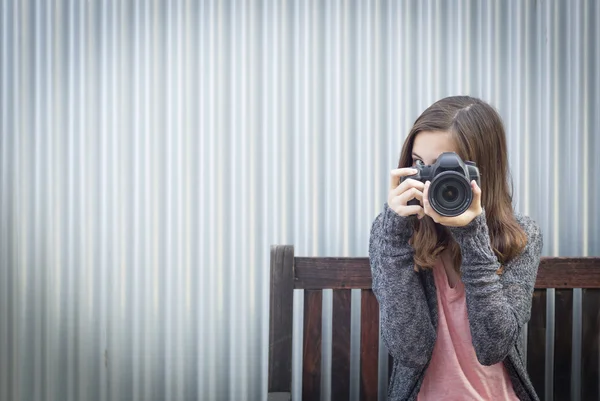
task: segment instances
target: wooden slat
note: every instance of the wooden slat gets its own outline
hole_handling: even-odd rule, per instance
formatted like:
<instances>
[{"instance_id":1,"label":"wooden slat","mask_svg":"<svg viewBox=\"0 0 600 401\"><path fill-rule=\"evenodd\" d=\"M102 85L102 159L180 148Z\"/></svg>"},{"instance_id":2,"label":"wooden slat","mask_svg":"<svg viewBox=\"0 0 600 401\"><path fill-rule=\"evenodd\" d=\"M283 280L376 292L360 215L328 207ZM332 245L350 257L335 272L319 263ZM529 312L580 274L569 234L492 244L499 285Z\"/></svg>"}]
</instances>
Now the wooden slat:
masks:
<instances>
[{"instance_id":1,"label":"wooden slat","mask_svg":"<svg viewBox=\"0 0 600 401\"><path fill-rule=\"evenodd\" d=\"M600 288L600 258L594 258L590 257L584 258L574 258L549 257L542 258L539 269L536 284L536 288L554 288L558 289L581 288Z\"/></svg>"},{"instance_id":2,"label":"wooden slat","mask_svg":"<svg viewBox=\"0 0 600 401\"><path fill-rule=\"evenodd\" d=\"M377 401L378 397L378 364L379 342L379 306L376 298L371 290L363 290L361 294L361 346L360 351L361 369L360 374L361 378L360 387L360 397L361 401Z\"/></svg>"},{"instance_id":3,"label":"wooden slat","mask_svg":"<svg viewBox=\"0 0 600 401\"><path fill-rule=\"evenodd\" d=\"M599 373L599 346L600 324L600 290L589 290L582 290L582 341L581 364L581 400L599 400L599 385L598 381Z\"/></svg>"},{"instance_id":4,"label":"wooden slat","mask_svg":"<svg viewBox=\"0 0 600 401\"><path fill-rule=\"evenodd\" d=\"M528 325L527 368L533 385L540 399L545 399L545 354L546 332L546 290L535 290L533 295L532 304L531 318Z\"/></svg>"},{"instance_id":5,"label":"wooden slat","mask_svg":"<svg viewBox=\"0 0 600 401\"><path fill-rule=\"evenodd\" d=\"M554 400L559 401L563 400L567 401L571 399L571 378L572 366L571 362L572 358L572 339L573 297L573 290L555 290L555 333L554 356Z\"/></svg>"},{"instance_id":6,"label":"wooden slat","mask_svg":"<svg viewBox=\"0 0 600 401\"><path fill-rule=\"evenodd\" d=\"M321 375L321 354L322 332L322 290L306 290L304 294L304 326L303 349L302 399L306 401L320 400Z\"/></svg>"},{"instance_id":7,"label":"wooden slat","mask_svg":"<svg viewBox=\"0 0 600 401\"><path fill-rule=\"evenodd\" d=\"M372 285L369 258L299 258L295 259L295 289L321 289L325 288L338 289L356 288L361 289L370 289ZM577 258L547 257L541 259L535 288L555 288L559 289L580 288L600 288L600 258L585 257Z\"/></svg>"},{"instance_id":8,"label":"wooden slat","mask_svg":"<svg viewBox=\"0 0 600 401\"><path fill-rule=\"evenodd\" d=\"M353 288L364 289L371 289L371 274L369 260L368 258L332 258L324 257L322 258L296 258L295 264L296 268L295 275L295 288L300 289L319 289L328 288L335 289L349 289Z\"/></svg>"},{"instance_id":9,"label":"wooden slat","mask_svg":"<svg viewBox=\"0 0 600 401\"><path fill-rule=\"evenodd\" d=\"M272 246L271 251L270 270L271 268L270 293L269 341L269 363L268 392L291 392L292 366L293 285L293 274L294 250L292 246Z\"/></svg>"},{"instance_id":10,"label":"wooden slat","mask_svg":"<svg viewBox=\"0 0 600 401\"><path fill-rule=\"evenodd\" d=\"M350 355L351 311L351 290L333 290L332 331L332 346L331 381L331 400L348 400L350 387Z\"/></svg>"}]
</instances>

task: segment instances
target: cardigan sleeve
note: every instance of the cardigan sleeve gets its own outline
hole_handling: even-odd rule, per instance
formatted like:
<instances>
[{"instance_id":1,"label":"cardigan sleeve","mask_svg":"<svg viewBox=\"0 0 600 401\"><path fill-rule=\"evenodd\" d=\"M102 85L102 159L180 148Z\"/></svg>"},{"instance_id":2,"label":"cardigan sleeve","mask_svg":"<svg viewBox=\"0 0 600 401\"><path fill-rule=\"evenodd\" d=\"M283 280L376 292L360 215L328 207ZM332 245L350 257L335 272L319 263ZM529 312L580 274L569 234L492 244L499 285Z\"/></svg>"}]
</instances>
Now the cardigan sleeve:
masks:
<instances>
[{"instance_id":1,"label":"cardigan sleeve","mask_svg":"<svg viewBox=\"0 0 600 401\"><path fill-rule=\"evenodd\" d=\"M372 226L369 247L369 256L373 281L372 288L379 303L381 326L383 340L391 355L403 366L424 370L431 356L436 336L424 290L418 274L414 269L414 250L408 242L412 232L410 219L397 214L386 204L382 213L377 216Z\"/></svg>"},{"instance_id":2,"label":"cardigan sleeve","mask_svg":"<svg viewBox=\"0 0 600 401\"><path fill-rule=\"evenodd\" d=\"M467 311L473 344L479 362L483 365L492 365L503 361L508 354L511 347L517 342L521 329L529 320L531 313L531 304L543 243L542 235L538 226L532 219L516 214L517 220L527 234L527 244L521 254L506 264L502 275L497 274L500 264L491 247L485 211L465 227L448 227L460 247L462 256L461 277L465 286Z\"/></svg>"}]
</instances>

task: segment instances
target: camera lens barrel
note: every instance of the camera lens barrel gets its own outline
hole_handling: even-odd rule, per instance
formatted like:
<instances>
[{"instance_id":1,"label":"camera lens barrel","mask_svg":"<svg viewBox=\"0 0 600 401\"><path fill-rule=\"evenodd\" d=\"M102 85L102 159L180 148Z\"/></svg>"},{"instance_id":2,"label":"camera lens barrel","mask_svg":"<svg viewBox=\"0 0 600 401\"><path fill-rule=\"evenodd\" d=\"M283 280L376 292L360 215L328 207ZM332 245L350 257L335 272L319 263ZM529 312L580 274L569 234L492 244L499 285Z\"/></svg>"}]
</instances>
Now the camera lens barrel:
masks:
<instances>
[{"instance_id":1,"label":"camera lens barrel","mask_svg":"<svg viewBox=\"0 0 600 401\"><path fill-rule=\"evenodd\" d=\"M443 216L452 217L457 216L465 212L471 205L473 198L472 190L469 181L465 176L453 171L447 171L437 174L431 182L428 195L429 201L433 209L439 214Z\"/></svg>"}]
</instances>

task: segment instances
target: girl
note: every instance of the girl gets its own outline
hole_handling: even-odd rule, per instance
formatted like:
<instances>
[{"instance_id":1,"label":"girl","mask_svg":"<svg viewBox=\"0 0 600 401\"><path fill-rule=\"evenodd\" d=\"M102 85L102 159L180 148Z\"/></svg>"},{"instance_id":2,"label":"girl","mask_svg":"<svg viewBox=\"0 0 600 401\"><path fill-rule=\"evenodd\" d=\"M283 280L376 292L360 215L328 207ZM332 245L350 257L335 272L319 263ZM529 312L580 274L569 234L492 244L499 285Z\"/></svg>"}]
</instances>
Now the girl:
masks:
<instances>
[{"instance_id":1,"label":"girl","mask_svg":"<svg viewBox=\"0 0 600 401\"><path fill-rule=\"evenodd\" d=\"M529 218L513 211L508 178L507 146L502 122L496 111L483 101L471 97L460 96L445 98L433 104L417 119L404 144L397 169L392 170L388 200L372 226L369 249L374 292L379 302L383 339L394 361L388 396L390 401L405 400L539 400L526 371L520 333L530 317L532 296L542 247L542 236L536 223ZM468 210L457 217L444 217L433 211L428 198L429 180L425 183L405 177L417 173L412 167L419 160L430 166L442 152L456 152L463 160L475 162L481 174L481 188L472 180L473 200ZM416 198L420 204L406 204Z\"/></svg>"}]
</instances>

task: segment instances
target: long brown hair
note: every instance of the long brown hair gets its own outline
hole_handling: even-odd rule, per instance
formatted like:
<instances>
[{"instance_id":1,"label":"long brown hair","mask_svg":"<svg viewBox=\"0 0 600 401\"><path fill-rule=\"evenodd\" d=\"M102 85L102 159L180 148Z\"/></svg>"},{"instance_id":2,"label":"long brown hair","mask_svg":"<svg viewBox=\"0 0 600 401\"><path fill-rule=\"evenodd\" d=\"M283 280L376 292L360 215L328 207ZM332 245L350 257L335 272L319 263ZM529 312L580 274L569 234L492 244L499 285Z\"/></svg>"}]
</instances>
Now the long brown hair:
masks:
<instances>
[{"instance_id":1,"label":"long brown hair","mask_svg":"<svg viewBox=\"0 0 600 401\"><path fill-rule=\"evenodd\" d=\"M509 188L509 172L505 131L501 118L493 107L479 99L467 96L455 96L441 99L429 107L418 117L406 139L401 154L398 167L412 167L412 151L415 138L418 133L424 131L441 131L451 133L457 146L458 154L463 160L475 161L481 174L482 206L485 211L492 249L502 266L523 251L527 241L526 234L515 219L512 206L512 192ZM461 263L460 249L444 225L436 224L430 217L426 216L420 220L414 218L414 231L410 242L415 251L415 268L430 269L443 250L448 249L454 261L454 266L458 270Z\"/></svg>"}]
</instances>

